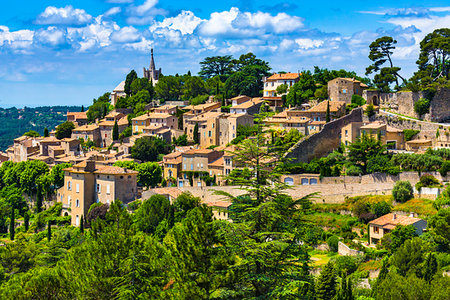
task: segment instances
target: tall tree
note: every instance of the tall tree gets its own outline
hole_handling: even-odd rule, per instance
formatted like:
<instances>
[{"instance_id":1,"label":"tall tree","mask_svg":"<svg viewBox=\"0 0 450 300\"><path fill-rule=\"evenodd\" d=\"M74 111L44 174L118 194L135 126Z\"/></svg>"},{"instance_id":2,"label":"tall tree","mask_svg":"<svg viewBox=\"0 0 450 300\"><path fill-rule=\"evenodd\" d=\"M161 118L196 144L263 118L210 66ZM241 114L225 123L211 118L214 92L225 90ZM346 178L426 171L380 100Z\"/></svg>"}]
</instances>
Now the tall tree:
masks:
<instances>
[{"instance_id":1,"label":"tall tree","mask_svg":"<svg viewBox=\"0 0 450 300\"><path fill-rule=\"evenodd\" d=\"M72 131L75 127L73 123L68 121L65 122L61 124L56 127L55 137L58 139L69 138L71 137Z\"/></svg>"},{"instance_id":2,"label":"tall tree","mask_svg":"<svg viewBox=\"0 0 450 300\"><path fill-rule=\"evenodd\" d=\"M49 136L49 132L47 127L45 127L44 130L44 137L48 137Z\"/></svg>"},{"instance_id":3,"label":"tall tree","mask_svg":"<svg viewBox=\"0 0 450 300\"><path fill-rule=\"evenodd\" d=\"M334 266L331 261L325 265L320 274L318 280L316 287L316 296L318 300L331 300L335 298L336 292L336 276Z\"/></svg>"},{"instance_id":4,"label":"tall tree","mask_svg":"<svg viewBox=\"0 0 450 300\"><path fill-rule=\"evenodd\" d=\"M49 243L51 240L52 235L51 226L51 220L48 220L47 227L47 239Z\"/></svg>"},{"instance_id":5,"label":"tall tree","mask_svg":"<svg viewBox=\"0 0 450 300\"><path fill-rule=\"evenodd\" d=\"M354 298L352 291L352 286L351 279L347 277L347 275L345 271L342 274L341 278L341 282L338 290L336 296L335 300L353 300Z\"/></svg>"},{"instance_id":6,"label":"tall tree","mask_svg":"<svg viewBox=\"0 0 450 300\"><path fill-rule=\"evenodd\" d=\"M134 145L131 149L131 153L132 157L138 159L143 162L154 161L158 161L158 154L167 154L170 150L170 145L164 140L158 137L150 136L145 136L136 140Z\"/></svg>"},{"instance_id":7,"label":"tall tree","mask_svg":"<svg viewBox=\"0 0 450 300\"><path fill-rule=\"evenodd\" d=\"M15 210L13 205L11 208L10 224L9 228L10 240L14 240L15 236Z\"/></svg>"},{"instance_id":8,"label":"tall tree","mask_svg":"<svg viewBox=\"0 0 450 300\"><path fill-rule=\"evenodd\" d=\"M117 120L115 120L112 133L112 138L115 142L116 141L119 139L119 129L118 125Z\"/></svg>"},{"instance_id":9,"label":"tall tree","mask_svg":"<svg viewBox=\"0 0 450 300\"><path fill-rule=\"evenodd\" d=\"M399 75L400 67L394 67L391 55L394 53L391 51L395 49L395 44L398 42L391 37L387 36L382 37L377 39L369 45L369 50L370 48L369 59L374 63L366 68L366 75L376 72L380 71L381 72L374 77L374 83L385 91L389 91L389 83L395 82L397 87L399 84L398 78L401 78L405 83L405 79ZM389 67L381 67L387 62L389 62Z\"/></svg>"},{"instance_id":10,"label":"tall tree","mask_svg":"<svg viewBox=\"0 0 450 300\"><path fill-rule=\"evenodd\" d=\"M426 35L420 44L420 54L417 63L419 69L414 76L424 84L433 82L439 78L444 78L449 79L450 73L449 74L450 66L450 28L441 28L433 31L433 32Z\"/></svg>"},{"instance_id":11,"label":"tall tree","mask_svg":"<svg viewBox=\"0 0 450 300\"><path fill-rule=\"evenodd\" d=\"M194 127L193 134L193 139L195 144L198 144L200 139L199 132L199 127L197 122Z\"/></svg>"},{"instance_id":12,"label":"tall tree","mask_svg":"<svg viewBox=\"0 0 450 300\"><path fill-rule=\"evenodd\" d=\"M330 122L331 118L330 117L330 105L329 100L327 100L327 104L326 117L326 123Z\"/></svg>"},{"instance_id":13,"label":"tall tree","mask_svg":"<svg viewBox=\"0 0 450 300\"><path fill-rule=\"evenodd\" d=\"M126 95L131 96L131 86L132 82L138 78L137 74L135 70L131 70L129 74L127 74L124 87L124 92L125 90Z\"/></svg>"},{"instance_id":14,"label":"tall tree","mask_svg":"<svg viewBox=\"0 0 450 300\"><path fill-rule=\"evenodd\" d=\"M225 56L221 56L207 57L202 61L200 62L201 68L200 72L198 74L205 79L210 78L217 76L225 80L232 72L232 59L233 59L231 55L227 55Z\"/></svg>"},{"instance_id":15,"label":"tall tree","mask_svg":"<svg viewBox=\"0 0 450 300\"><path fill-rule=\"evenodd\" d=\"M317 88L316 82L314 80L312 73L309 71L304 71L300 77L298 82L297 82L290 88L285 102L289 105L296 106L300 105L308 100L313 97L315 92Z\"/></svg>"},{"instance_id":16,"label":"tall tree","mask_svg":"<svg viewBox=\"0 0 450 300\"><path fill-rule=\"evenodd\" d=\"M80 233L82 233L83 235L84 231L84 219L83 215L81 215L80 222Z\"/></svg>"}]
</instances>

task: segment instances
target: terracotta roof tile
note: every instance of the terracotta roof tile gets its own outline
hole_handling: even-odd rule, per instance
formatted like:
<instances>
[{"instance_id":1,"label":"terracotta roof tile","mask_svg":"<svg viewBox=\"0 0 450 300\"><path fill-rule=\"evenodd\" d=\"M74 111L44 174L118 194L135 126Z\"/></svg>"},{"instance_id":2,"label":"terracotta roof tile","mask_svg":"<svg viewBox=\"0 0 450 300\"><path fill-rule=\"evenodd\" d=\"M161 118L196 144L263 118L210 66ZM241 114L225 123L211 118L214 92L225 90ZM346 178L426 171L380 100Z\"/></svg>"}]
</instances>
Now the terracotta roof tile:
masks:
<instances>
[{"instance_id":1,"label":"terracotta roof tile","mask_svg":"<svg viewBox=\"0 0 450 300\"><path fill-rule=\"evenodd\" d=\"M377 225L382 226L391 226L402 225L404 226L411 225L421 220L421 219L418 218L401 215L390 213L369 222L369 224Z\"/></svg>"},{"instance_id":2,"label":"terracotta roof tile","mask_svg":"<svg viewBox=\"0 0 450 300\"><path fill-rule=\"evenodd\" d=\"M298 76L301 76L301 73L287 73L283 74L274 74L271 76L266 79L268 80L294 80L300 77Z\"/></svg>"}]
</instances>

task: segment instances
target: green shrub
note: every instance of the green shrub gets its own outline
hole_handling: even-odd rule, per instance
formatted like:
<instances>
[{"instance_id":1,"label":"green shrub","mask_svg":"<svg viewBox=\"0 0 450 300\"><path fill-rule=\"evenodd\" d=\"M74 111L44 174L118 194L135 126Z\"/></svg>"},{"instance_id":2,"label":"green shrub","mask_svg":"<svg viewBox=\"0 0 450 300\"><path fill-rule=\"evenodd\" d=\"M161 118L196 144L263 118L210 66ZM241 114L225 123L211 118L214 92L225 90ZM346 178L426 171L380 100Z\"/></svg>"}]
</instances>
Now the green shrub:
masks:
<instances>
[{"instance_id":1,"label":"green shrub","mask_svg":"<svg viewBox=\"0 0 450 300\"><path fill-rule=\"evenodd\" d=\"M352 165L350 166L346 169L346 171L348 176L357 176L361 174L362 174L362 170L358 166Z\"/></svg>"},{"instance_id":2,"label":"green shrub","mask_svg":"<svg viewBox=\"0 0 450 300\"><path fill-rule=\"evenodd\" d=\"M447 161L444 161L440 169L439 168L440 175L444 177L447 176L447 173L450 172L450 161L446 160Z\"/></svg>"},{"instance_id":3,"label":"green shrub","mask_svg":"<svg viewBox=\"0 0 450 300\"><path fill-rule=\"evenodd\" d=\"M338 247L339 239L335 234L327 239L327 243L330 250L331 251L336 252L338 251Z\"/></svg>"},{"instance_id":4,"label":"green shrub","mask_svg":"<svg viewBox=\"0 0 450 300\"><path fill-rule=\"evenodd\" d=\"M425 98L420 98L414 105L414 111L420 116L421 116L429 112L430 104L430 100L429 100Z\"/></svg>"},{"instance_id":5,"label":"green shrub","mask_svg":"<svg viewBox=\"0 0 450 300\"><path fill-rule=\"evenodd\" d=\"M351 274L357 270L357 265L356 260L354 257L350 256L339 256L334 259L334 262L339 274L346 270L347 275Z\"/></svg>"},{"instance_id":6,"label":"green shrub","mask_svg":"<svg viewBox=\"0 0 450 300\"><path fill-rule=\"evenodd\" d=\"M423 187L430 187L435 186L440 184L438 179L431 175L426 174L421 176L419 181L415 186L417 190L419 190Z\"/></svg>"},{"instance_id":7,"label":"green shrub","mask_svg":"<svg viewBox=\"0 0 450 300\"><path fill-rule=\"evenodd\" d=\"M394 186L392 193L393 196L395 201L398 202L403 203L413 198L413 189L410 182L408 181L397 181Z\"/></svg>"},{"instance_id":8,"label":"green shrub","mask_svg":"<svg viewBox=\"0 0 450 300\"><path fill-rule=\"evenodd\" d=\"M418 130L407 129L403 130L405 141L409 141L413 139L414 136L420 132L419 130Z\"/></svg>"}]
</instances>

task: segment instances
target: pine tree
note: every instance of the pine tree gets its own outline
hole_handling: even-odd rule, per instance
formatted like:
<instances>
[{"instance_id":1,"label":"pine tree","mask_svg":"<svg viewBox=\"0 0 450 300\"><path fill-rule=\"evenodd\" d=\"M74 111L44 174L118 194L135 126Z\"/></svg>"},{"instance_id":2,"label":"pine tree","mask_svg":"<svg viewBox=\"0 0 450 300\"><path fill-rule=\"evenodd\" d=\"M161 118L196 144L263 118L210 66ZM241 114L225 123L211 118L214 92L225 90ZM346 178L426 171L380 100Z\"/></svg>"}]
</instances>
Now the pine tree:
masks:
<instances>
[{"instance_id":1,"label":"pine tree","mask_svg":"<svg viewBox=\"0 0 450 300\"><path fill-rule=\"evenodd\" d=\"M82 214L80 224L80 233L82 233L83 235L84 231L84 219Z\"/></svg>"},{"instance_id":2,"label":"pine tree","mask_svg":"<svg viewBox=\"0 0 450 300\"><path fill-rule=\"evenodd\" d=\"M29 228L29 217L30 217L28 212L25 212L24 217L24 222L25 232L27 232Z\"/></svg>"},{"instance_id":3,"label":"pine tree","mask_svg":"<svg viewBox=\"0 0 450 300\"><path fill-rule=\"evenodd\" d=\"M15 210L13 206L11 209L10 227L9 229L10 233L10 240L14 240L15 234Z\"/></svg>"},{"instance_id":4,"label":"pine tree","mask_svg":"<svg viewBox=\"0 0 450 300\"><path fill-rule=\"evenodd\" d=\"M326 123L330 122L331 118L330 117L330 102L331 101L327 100L327 104L326 117Z\"/></svg>"},{"instance_id":5,"label":"pine tree","mask_svg":"<svg viewBox=\"0 0 450 300\"><path fill-rule=\"evenodd\" d=\"M193 134L194 143L197 144L199 143L199 127L197 122L194 127Z\"/></svg>"},{"instance_id":6,"label":"pine tree","mask_svg":"<svg viewBox=\"0 0 450 300\"><path fill-rule=\"evenodd\" d=\"M333 263L330 261L325 265L320 274L316 287L316 296L318 300L331 300L335 297L336 293L336 277Z\"/></svg>"},{"instance_id":7,"label":"pine tree","mask_svg":"<svg viewBox=\"0 0 450 300\"><path fill-rule=\"evenodd\" d=\"M47 127L45 128L44 129L44 137L48 137L49 136L49 132Z\"/></svg>"},{"instance_id":8,"label":"pine tree","mask_svg":"<svg viewBox=\"0 0 450 300\"><path fill-rule=\"evenodd\" d=\"M433 279L433 277L437 271L438 267L437 261L435 256L433 253L429 253L425 261L425 263L423 271L423 279L430 283L432 279Z\"/></svg>"},{"instance_id":9,"label":"pine tree","mask_svg":"<svg viewBox=\"0 0 450 300\"><path fill-rule=\"evenodd\" d=\"M47 229L48 229L47 234L47 239L49 243L51 240L51 234L52 236L51 227L51 222L49 219Z\"/></svg>"},{"instance_id":10,"label":"pine tree","mask_svg":"<svg viewBox=\"0 0 450 300\"><path fill-rule=\"evenodd\" d=\"M117 120L116 120L113 127L112 135L112 139L115 141L119 139L119 130Z\"/></svg>"}]
</instances>

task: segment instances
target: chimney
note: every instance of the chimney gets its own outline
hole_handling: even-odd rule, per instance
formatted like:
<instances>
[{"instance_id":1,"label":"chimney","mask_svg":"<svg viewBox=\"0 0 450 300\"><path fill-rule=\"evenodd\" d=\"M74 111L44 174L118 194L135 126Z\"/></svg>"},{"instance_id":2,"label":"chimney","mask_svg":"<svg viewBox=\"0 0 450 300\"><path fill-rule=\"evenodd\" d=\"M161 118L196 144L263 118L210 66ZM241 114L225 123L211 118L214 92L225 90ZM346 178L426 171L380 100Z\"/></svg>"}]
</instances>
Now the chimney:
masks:
<instances>
[{"instance_id":1,"label":"chimney","mask_svg":"<svg viewBox=\"0 0 450 300\"><path fill-rule=\"evenodd\" d=\"M396 220L397 218L397 216L395 212L393 215L393 220Z\"/></svg>"}]
</instances>

